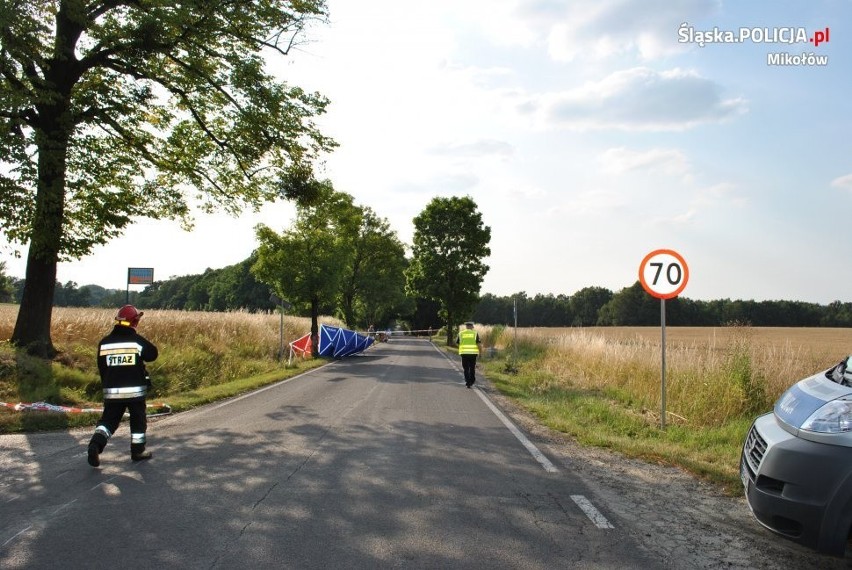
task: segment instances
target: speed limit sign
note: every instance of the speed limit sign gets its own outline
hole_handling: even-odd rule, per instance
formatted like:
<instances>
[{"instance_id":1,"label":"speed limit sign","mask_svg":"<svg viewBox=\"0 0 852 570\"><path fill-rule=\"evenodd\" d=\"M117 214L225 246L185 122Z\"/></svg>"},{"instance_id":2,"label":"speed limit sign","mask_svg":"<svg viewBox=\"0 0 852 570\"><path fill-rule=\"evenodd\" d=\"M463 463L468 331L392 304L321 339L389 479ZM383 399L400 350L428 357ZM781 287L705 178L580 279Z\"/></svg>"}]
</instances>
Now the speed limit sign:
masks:
<instances>
[{"instance_id":1,"label":"speed limit sign","mask_svg":"<svg viewBox=\"0 0 852 570\"><path fill-rule=\"evenodd\" d=\"M639 270L640 283L649 294L660 299L661 313L661 428L665 430L666 410L666 337L665 300L675 297L683 291L688 281L689 275L688 267L683 257L677 252L667 249L659 249L649 253L642 261Z\"/></svg>"},{"instance_id":2,"label":"speed limit sign","mask_svg":"<svg viewBox=\"0 0 852 570\"><path fill-rule=\"evenodd\" d=\"M660 299L668 299L676 297L685 289L689 276L688 267L683 257L675 251L667 249L659 249L649 253L642 261L639 270L640 283L649 294Z\"/></svg>"}]
</instances>

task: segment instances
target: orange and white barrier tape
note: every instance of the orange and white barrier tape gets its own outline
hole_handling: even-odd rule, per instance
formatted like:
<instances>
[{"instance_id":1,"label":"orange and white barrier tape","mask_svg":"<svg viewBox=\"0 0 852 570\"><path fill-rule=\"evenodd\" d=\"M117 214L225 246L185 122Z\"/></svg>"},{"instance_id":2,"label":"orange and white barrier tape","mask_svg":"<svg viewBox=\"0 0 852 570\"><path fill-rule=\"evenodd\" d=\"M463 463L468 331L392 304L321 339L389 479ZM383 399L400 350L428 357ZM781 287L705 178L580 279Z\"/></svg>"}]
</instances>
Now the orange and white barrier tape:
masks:
<instances>
[{"instance_id":1,"label":"orange and white barrier tape","mask_svg":"<svg viewBox=\"0 0 852 570\"><path fill-rule=\"evenodd\" d=\"M44 402L26 403L18 403L16 404L4 402L0 402L0 407L2 407L16 411L39 411L63 413L99 413L103 412L103 408L82 408L56 405ZM157 404L147 404L147 408L157 410L155 414L148 413L149 416L169 415L172 411L170 405L163 403Z\"/></svg>"}]
</instances>

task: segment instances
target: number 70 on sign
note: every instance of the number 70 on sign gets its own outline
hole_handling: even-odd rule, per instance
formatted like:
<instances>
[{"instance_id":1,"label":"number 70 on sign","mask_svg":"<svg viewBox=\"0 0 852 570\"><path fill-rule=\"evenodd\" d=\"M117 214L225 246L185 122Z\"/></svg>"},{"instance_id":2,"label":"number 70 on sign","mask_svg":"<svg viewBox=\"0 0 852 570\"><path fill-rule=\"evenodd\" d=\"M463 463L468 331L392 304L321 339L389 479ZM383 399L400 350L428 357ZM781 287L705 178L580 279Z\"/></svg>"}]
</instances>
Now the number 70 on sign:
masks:
<instances>
[{"instance_id":1,"label":"number 70 on sign","mask_svg":"<svg viewBox=\"0 0 852 570\"><path fill-rule=\"evenodd\" d=\"M651 295L660 299L669 299L677 296L685 289L689 276L688 267L683 257L675 251L667 249L660 249L651 252L643 259L639 269L639 277L641 285Z\"/></svg>"}]
</instances>

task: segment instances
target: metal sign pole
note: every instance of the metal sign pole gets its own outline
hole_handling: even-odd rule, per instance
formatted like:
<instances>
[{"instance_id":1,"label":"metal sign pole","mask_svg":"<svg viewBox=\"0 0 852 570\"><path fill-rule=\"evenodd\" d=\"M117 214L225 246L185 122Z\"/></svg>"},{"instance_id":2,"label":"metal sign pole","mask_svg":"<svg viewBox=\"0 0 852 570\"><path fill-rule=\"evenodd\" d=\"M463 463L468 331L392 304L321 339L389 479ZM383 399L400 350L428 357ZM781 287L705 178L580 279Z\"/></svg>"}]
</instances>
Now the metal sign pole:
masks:
<instances>
[{"instance_id":1,"label":"metal sign pole","mask_svg":"<svg viewBox=\"0 0 852 570\"><path fill-rule=\"evenodd\" d=\"M665 307L665 299L661 299L661 429L665 429L666 409L666 330Z\"/></svg>"},{"instance_id":2,"label":"metal sign pole","mask_svg":"<svg viewBox=\"0 0 852 570\"><path fill-rule=\"evenodd\" d=\"M517 364L517 298L513 299L514 329L513 354L513 364Z\"/></svg>"},{"instance_id":3,"label":"metal sign pole","mask_svg":"<svg viewBox=\"0 0 852 570\"><path fill-rule=\"evenodd\" d=\"M283 305L279 307L280 311L280 316L279 339L279 352L278 359L280 363L283 355L283 347L284 343L283 334L284 326L283 328L284 320L284 309Z\"/></svg>"},{"instance_id":4,"label":"metal sign pole","mask_svg":"<svg viewBox=\"0 0 852 570\"><path fill-rule=\"evenodd\" d=\"M689 269L683 257L674 250L666 249L658 249L647 254L640 264L639 271L639 279L642 286L647 293L661 300L661 428L665 430L666 410L666 341L665 300L669 298L675 298L684 290L689 278Z\"/></svg>"}]
</instances>

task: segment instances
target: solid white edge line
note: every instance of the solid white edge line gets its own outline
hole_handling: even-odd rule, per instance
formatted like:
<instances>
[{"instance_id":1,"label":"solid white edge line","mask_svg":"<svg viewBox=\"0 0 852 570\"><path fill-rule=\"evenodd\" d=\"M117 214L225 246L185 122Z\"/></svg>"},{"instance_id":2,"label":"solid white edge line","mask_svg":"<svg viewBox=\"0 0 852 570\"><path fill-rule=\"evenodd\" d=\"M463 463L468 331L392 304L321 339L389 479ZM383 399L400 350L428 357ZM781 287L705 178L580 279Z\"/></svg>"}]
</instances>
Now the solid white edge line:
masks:
<instances>
[{"instance_id":1,"label":"solid white edge line","mask_svg":"<svg viewBox=\"0 0 852 570\"><path fill-rule=\"evenodd\" d=\"M593 523L597 528L604 529L614 529L613 525L597 510L585 496L581 495L571 495L571 498Z\"/></svg>"},{"instance_id":2,"label":"solid white edge line","mask_svg":"<svg viewBox=\"0 0 852 570\"><path fill-rule=\"evenodd\" d=\"M275 383L256 390L242 395L226 401L208 409L204 410L204 412L213 411L242 400L256 395L271 389L275 388L292 381L300 378L335 362L330 362L291 377Z\"/></svg>"},{"instance_id":3,"label":"solid white edge line","mask_svg":"<svg viewBox=\"0 0 852 570\"><path fill-rule=\"evenodd\" d=\"M484 394L482 391L477 388L476 393L485 403L491 410L521 443L529 452L542 466L548 472L554 473L559 471L548 458L509 420Z\"/></svg>"},{"instance_id":4,"label":"solid white edge line","mask_svg":"<svg viewBox=\"0 0 852 570\"><path fill-rule=\"evenodd\" d=\"M475 392L498 418L542 466L548 472L554 473L559 471L554 464L515 426L488 398L478 387L474 386ZM458 371L454 361L453 361L442 351L437 346L433 345L433 348L437 351Z\"/></svg>"},{"instance_id":5,"label":"solid white edge line","mask_svg":"<svg viewBox=\"0 0 852 570\"><path fill-rule=\"evenodd\" d=\"M32 528L32 524L14 535L5 542L4 542L2 546L4 547L14 540L19 536L26 532Z\"/></svg>"}]
</instances>

